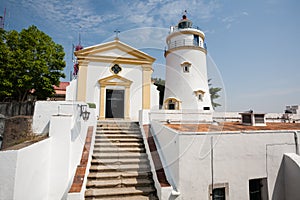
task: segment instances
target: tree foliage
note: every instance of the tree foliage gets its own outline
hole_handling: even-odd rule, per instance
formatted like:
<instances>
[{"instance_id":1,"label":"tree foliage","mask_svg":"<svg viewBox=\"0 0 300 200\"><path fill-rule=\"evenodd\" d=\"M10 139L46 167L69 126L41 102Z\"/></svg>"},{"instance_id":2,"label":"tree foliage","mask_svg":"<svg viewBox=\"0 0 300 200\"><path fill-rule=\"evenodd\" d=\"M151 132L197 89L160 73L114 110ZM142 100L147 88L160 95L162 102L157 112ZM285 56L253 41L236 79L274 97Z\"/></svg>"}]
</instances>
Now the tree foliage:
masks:
<instances>
[{"instance_id":1,"label":"tree foliage","mask_svg":"<svg viewBox=\"0 0 300 200\"><path fill-rule=\"evenodd\" d=\"M215 110L215 108L221 106L221 104L215 102L215 100L219 98L221 96L218 94L222 89L223 88L216 87L212 87L211 79L209 79L208 82L210 95L211 95L212 106Z\"/></svg>"},{"instance_id":2,"label":"tree foliage","mask_svg":"<svg viewBox=\"0 0 300 200\"><path fill-rule=\"evenodd\" d=\"M44 99L51 96L54 92L53 85L59 86L59 79L65 77L63 70L65 66L64 57L65 54L62 46L54 42L51 37L50 37L40 30L35 26L31 26L27 29L23 29L20 33L14 30L8 31L0 30L0 89L0 99L3 100L8 97L14 100L21 101L25 101L28 94L33 94L39 99Z\"/></svg>"}]
</instances>

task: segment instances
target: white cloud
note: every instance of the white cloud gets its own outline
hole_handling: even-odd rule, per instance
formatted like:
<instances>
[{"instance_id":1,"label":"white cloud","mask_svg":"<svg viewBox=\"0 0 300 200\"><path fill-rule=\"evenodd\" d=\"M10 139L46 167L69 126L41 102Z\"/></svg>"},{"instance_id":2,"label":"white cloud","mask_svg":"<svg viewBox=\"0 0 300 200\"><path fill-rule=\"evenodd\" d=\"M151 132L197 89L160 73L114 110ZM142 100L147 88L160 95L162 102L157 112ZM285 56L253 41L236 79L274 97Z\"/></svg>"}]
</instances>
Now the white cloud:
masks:
<instances>
[{"instance_id":1,"label":"white cloud","mask_svg":"<svg viewBox=\"0 0 300 200\"><path fill-rule=\"evenodd\" d=\"M239 23L239 20L240 22L242 16L247 16L249 15L248 12L244 11L242 12L241 12L237 14L230 16L225 17L220 20L225 24L226 29L230 29L231 28L233 24L235 24Z\"/></svg>"}]
</instances>

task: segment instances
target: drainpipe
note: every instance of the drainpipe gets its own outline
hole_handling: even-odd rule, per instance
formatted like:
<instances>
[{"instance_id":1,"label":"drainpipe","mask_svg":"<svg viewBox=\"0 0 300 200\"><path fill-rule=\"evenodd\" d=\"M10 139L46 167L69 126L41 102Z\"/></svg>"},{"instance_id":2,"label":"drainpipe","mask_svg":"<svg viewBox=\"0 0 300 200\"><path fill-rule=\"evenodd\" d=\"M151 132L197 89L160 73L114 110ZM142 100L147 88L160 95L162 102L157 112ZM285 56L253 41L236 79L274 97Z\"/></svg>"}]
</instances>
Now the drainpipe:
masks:
<instances>
[{"instance_id":1,"label":"drainpipe","mask_svg":"<svg viewBox=\"0 0 300 200\"><path fill-rule=\"evenodd\" d=\"M296 154L299 155L299 147L298 140L297 131L292 132L294 133L295 146L296 150Z\"/></svg>"},{"instance_id":2,"label":"drainpipe","mask_svg":"<svg viewBox=\"0 0 300 200\"><path fill-rule=\"evenodd\" d=\"M214 186L214 167L213 165L214 161L213 163L214 158L213 155L214 157L213 148L214 148L213 145L213 137L211 137L211 184L212 188L211 193L212 191L211 196L212 194L212 199L214 199L214 192L213 194Z\"/></svg>"}]
</instances>

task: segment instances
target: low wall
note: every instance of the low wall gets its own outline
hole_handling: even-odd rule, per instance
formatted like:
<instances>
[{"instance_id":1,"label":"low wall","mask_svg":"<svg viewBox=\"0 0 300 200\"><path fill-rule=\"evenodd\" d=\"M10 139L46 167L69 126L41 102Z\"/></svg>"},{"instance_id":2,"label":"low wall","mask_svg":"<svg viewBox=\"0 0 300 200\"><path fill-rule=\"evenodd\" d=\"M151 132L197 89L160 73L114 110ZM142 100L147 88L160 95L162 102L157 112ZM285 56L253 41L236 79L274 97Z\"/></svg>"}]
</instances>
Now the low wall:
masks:
<instances>
[{"instance_id":1,"label":"low wall","mask_svg":"<svg viewBox=\"0 0 300 200\"><path fill-rule=\"evenodd\" d=\"M72 182L72 178L75 173L76 168L80 161L82 151L87 131L87 127L93 123L96 127L96 121L94 116L87 121L83 121L78 109L74 109L73 113L61 115L48 116L50 125L49 134L49 138L26 147L19 150L4 151L0 151L0 199L10 199L19 200L28 199L32 200L53 199L65 199L70 186Z\"/></svg>"},{"instance_id":2,"label":"low wall","mask_svg":"<svg viewBox=\"0 0 300 200\"><path fill-rule=\"evenodd\" d=\"M277 177L281 164L284 153L295 153L295 143L294 132L290 131L280 132L266 132L246 132L248 133L236 132L207 133L177 132L153 120L151 124L153 129L153 133L157 139L160 157L166 170L166 174L170 184L175 185L180 193L180 198L189 199L207 199L210 195L210 190L213 178L214 186L221 185L227 186L228 195L231 200L249 199L249 179L267 178L268 191L266 195L272 200L272 197ZM298 132L298 139L300 135ZM173 180L172 184L170 180Z\"/></svg>"},{"instance_id":3,"label":"low wall","mask_svg":"<svg viewBox=\"0 0 300 200\"><path fill-rule=\"evenodd\" d=\"M212 116L213 116L211 111L183 110L151 110L151 111L149 114L149 121L155 120L160 121L167 121L167 120L175 122L178 121L176 122L182 121L188 123L188 122L192 123L199 122L211 122L212 120Z\"/></svg>"}]
</instances>

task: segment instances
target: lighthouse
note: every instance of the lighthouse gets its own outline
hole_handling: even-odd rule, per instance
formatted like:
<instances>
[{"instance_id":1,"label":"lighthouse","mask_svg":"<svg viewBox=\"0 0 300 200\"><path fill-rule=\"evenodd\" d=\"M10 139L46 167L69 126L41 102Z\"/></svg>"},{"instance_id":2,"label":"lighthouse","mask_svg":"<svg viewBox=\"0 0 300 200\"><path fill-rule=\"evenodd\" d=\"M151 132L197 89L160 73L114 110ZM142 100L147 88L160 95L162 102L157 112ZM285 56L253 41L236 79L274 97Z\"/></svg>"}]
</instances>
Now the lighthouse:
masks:
<instances>
[{"instance_id":1,"label":"lighthouse","mask_svg":"<svg viewBox=\"0 0 300 200\"><path fill-rule=\"evenodd\" d=\"M206 112L210 112L213 110L209 90L207 72L207 64L206 59L207 51L205 43L205 34L197 28L192 28L192 21L188 19L186 13L182 17L177 26L171 26L169 35L166 37L167 48L165 52L166 64L166 73L165 88L163 109L168 110L174 110Z\"/></svg>"}]
</instances>

